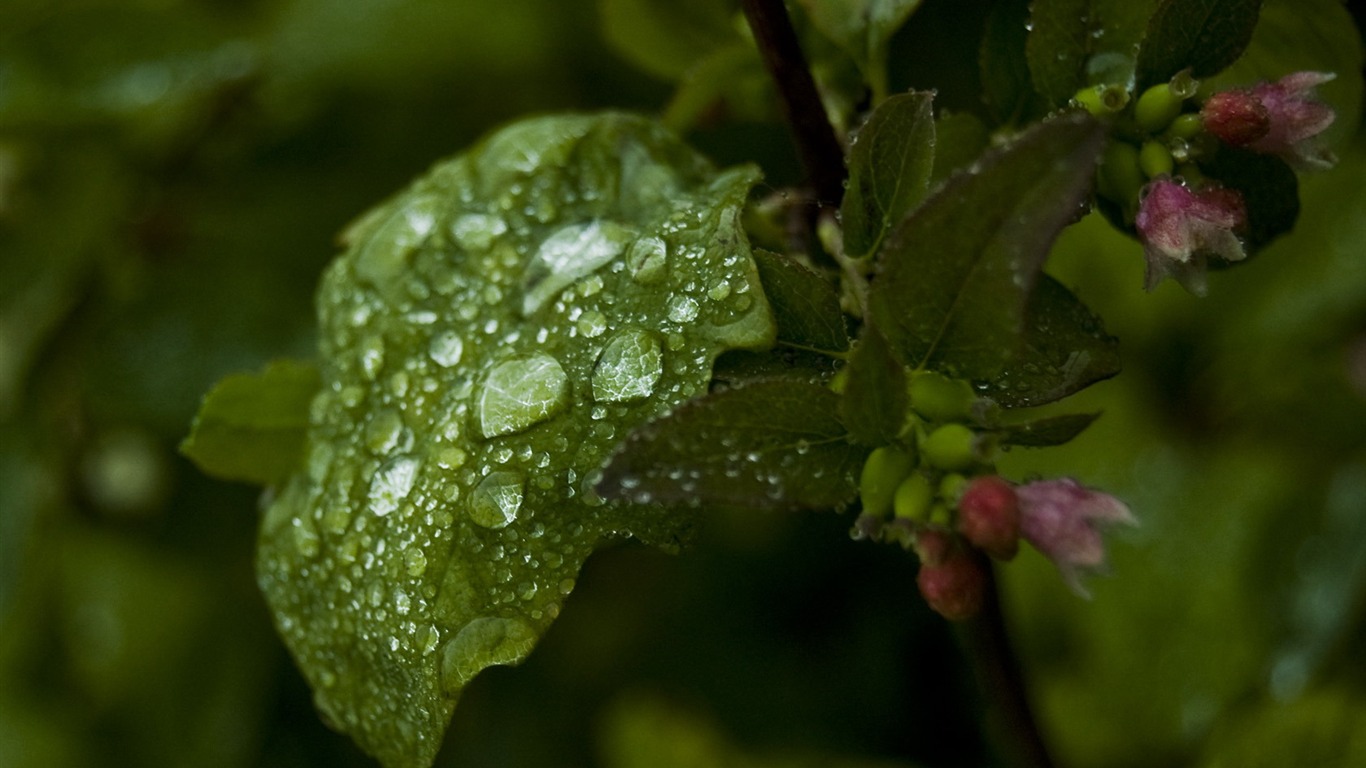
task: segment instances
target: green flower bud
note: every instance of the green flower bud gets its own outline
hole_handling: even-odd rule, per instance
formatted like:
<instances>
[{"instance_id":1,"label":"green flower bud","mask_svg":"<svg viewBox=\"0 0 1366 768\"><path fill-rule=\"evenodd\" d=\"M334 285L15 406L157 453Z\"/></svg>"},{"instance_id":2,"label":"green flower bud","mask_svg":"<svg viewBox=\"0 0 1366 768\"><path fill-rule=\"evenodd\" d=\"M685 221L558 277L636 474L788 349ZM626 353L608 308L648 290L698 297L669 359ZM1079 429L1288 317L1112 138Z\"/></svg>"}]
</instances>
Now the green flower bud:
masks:
<instances>
[{"instance_id":1,"label":"green flower bud","mask_svg":"<svg viewBox=\"0 0 1366 768\"><path fill-rule=\"evenodd\" d=\"M898 486L915 467L915 456L897 446L884 446L874 450L869 456L863 467L860 484L860 492L864 512L873 515L885 515L892 507L894 495Z\"/></svg>"},{"instance_id":2,"label":"green flower bud","mask_svg":"<svg viewBox=\"0 0 1366 768\"><path fill-rule=\"evenodd\" d=\"M829 389L838 394L843 394L847 383L849 367L845 366L838 370L831 379L828 385Z\"/></svg>"},{"instance_id":3,"label":"green flower bud","mask_svg":"<svg viewBox=\"0 0 1366 768\"><path fill-rule=\"evenodd\" d=\"M969 481L964 475L957 473L947 473L941 480L939 486L939 497L949 505L956 505L962 493Z\"/></svg>"},{"instance_id":4,"label":"green flower bud","mask_svg":"<svg viewBox=\"0 0 1366 768\"><path fill-rule=\"evenodd\" d=\"M971 414L971 408L976 396L972 388L967 382L950 378L932 371L919 371L912 375L909 385L910 405L915 412L932 422L962 421Z\"/></svg>"},{"instance_id":5,"label":"green flower bud","mask_svg":"<svg viewBox=\"0 0 1366 768\"><path fill-rule=\"evenodd\" d=\"M1073 98L1074 102L1092 114L1099 117L1120 112L1129 102L1130 96L1127 90L1120 86L1111 84L1085 87L1077 91Z\"/></svg>"},{"instance_id":6,"label":"green flower bud","mask_svg":"<svg viewBox=\"0 0 1366 768\"><path fill-rule=\"evenodd\" d=\"M1198 113L1184 113L1174 119L1166 131L1166 135L1172 138L1191 139L1204 132L1204 122L1202 116Z\"/></svg>"},{"instance_id":7,"label":"green flower bud","mask_svg":"<svg viewBox=\"0 0 1366 768\"><path fill-rule=\"evenodd\" d=\"M1142 147L1139 154L1139 165L1144 174L1149 178L1153 178L1164 175L1170 175L1174 167L1174 161L1171 151L1161 142L1154 140L1148 140Z\"/></svg>"},{"instance_id":8,"label":"green flower bud","mask_svg":"<svg viewBox=\"0 0 1366 768\"><path fill-rule=\"evenodd\" d=\"M969 468L977 462L976 434L964 424L950 423L937 428L922 441L920 449L925 461L936 468L948 471L961 471Z\"/></svg>"},{"instance_id":9,"label":"green flower bud","mask_svg":"<svg viewBox=\"0 0 1366 768\"><path fill-rule=\"evenodd\" d=\"M896 489L894 503L895 517L923 522L928 519L934 499L934 489L929 480L924 474L917 472L905 478Z\"/></svg>"},{"instance_id":10,"label":"green flower bud","mask_svg":"<svg viewBox=\"0 0 1366 768\"><path fill-rule=\"evenodd\" d=\"M1144 130L1151 133L1163 132L1182 111L1184 98L1173 91L1170 85L1165 83L1150 87L1141 94L1136 103L1134 113L1136 122Z\"/></svg>"}]
</instances>

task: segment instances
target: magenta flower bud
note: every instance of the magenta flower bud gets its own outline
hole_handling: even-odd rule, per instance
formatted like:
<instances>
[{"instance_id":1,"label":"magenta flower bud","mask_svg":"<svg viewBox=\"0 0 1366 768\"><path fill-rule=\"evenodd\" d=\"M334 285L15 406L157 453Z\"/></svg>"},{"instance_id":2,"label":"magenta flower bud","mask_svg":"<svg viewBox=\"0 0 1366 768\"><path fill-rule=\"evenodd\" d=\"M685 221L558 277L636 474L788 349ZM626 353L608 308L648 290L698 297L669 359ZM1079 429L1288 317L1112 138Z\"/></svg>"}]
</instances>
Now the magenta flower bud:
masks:
<instances>
[{"instance_id":1,"label":"magenta flower bud","mask_svg":"<svg viewBox=\"0 0 1366 768\"><path fill-rule=\"evenodd\" d=\"M1113 525L1137 523L1127 506L1111 495L1084 487L1071 478L1028 483L1015 489L1019 503L1022 536L1035 548L1054 562L1066 583L1076 592L1084 596L1088 595L1081 582L1081 576L1102 570L1106 562L1102 530Z\"/></svg>"},{"instance_id":2,"label":"magenta flower bud","mask_svg":"<svg viewBox=\"0 0 1366 768\"><path fill-rule=\"evenodd\" d=\"M1239 147L1245 146L1266 136L1272 130L1270 113L1258 97L1248 90L1230 90L1213 94L1205 103L1200 113L1205 129L1226 144Z\"/></svg>"},{"instance_id":3,"label":"magenta flower bud","mask_svg":"<svg viewBox=\"0 0 1366 768\"><path fill-rule=\"evenodd\" d=\"M958 505L958 531L970 542L994 558L1000 560L1011 560L1018 551L1020 528L1020 515L1016 493L1011 484L998 476L980 476L972 480L963 492Z\"/></svg>"},{"instance_id":4,"label":"magenta flower bud","mask_svg":"<svg viewBox=\"0 0 1366 768\"><path fill-rule=\"evenodd\" d=\"M1211 256L1231 262L1245 259L1246 252L1236 233L1244 229L1248 220L1242 196L1235 191L1209 185L1197 191L1168 178L1159 177L1145 187L1135 221L1139 236L1144 245L1147 264L1145 287L1151 291L1164 277L1171 276L1196 295L1204 295L1207 259Z\"/></svg>"},{"instance_id":5,"label":"magenta flower bud","mask_svg":"<svg viewBox=\"0 0 1366 768\"><path fill-rule=\"evenodd\" d=\"M981 611L984 600L987 576L984 564L968 550L962 547L953 550L938 564L922 563L917 578L917 584L922 596L931 608L951 621L959 621L971 618Z\"/></svg>"},{"instance_id":6,"label":"magenta flower bud","mask_svg":"<svg viewBox=\"0 0 1366 768\"><path fill-rule=\"evenodd\" d=\"M922 527L914 533L913 548L924 565L936 566L942 564L948 557L955 547L955 541L948 531L930 527Z\"/></svg>"},{"instance_id":7,"label":"magenta flower bud","mask_svg":"<svg viewBox=\"0 0 1366 768\"><path fill-rule=\"evenodd\" d=\"M1252 87L1251 92L1263 105L1269 116L1269 131L1248 145L1254 151L1278 155L1296 167L1307 169L1327 169L1337 161L1332 153L1321 146L1316 138L1333 123L1336 114L1332 108L1317 99L1315 92L1317 86L1334 79L1334 73L1298 72L1286 76L1274 83L1265 83Z\"/></svg>"}]
</instances>

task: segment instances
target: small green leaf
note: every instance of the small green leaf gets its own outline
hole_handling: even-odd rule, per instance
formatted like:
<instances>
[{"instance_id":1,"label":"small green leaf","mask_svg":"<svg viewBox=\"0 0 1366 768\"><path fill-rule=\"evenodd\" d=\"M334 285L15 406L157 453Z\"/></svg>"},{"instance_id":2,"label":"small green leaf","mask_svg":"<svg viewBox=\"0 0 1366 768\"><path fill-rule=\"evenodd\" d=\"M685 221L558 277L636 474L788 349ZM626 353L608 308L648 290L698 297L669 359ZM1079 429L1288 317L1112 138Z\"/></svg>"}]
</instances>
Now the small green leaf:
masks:
<instances>
[{"instance_id":1,"label":"small green leaf","mask_svg":"<svg viewBox=\"0 0 1366 768\"><path fill-rule=\"evenodd\" d=\"M1256 153L1219 144L1218 150L1214 156L1201 164L1202 170L1225 186L1238 190L1242 194L1247 210L1249 231L1244 235L1249 253L1254 253L1279 235L1289 231L1298 219L1300 209L1297 176L1287 163L1278 157Z\"/></svg>"},{"instance_id":2,"label":"small green leaf","mask_svg":"<svg viewBox=\"0 0 1366 768\"><path fill-rule=\"evenodd\" d=\"M997 375L1018 346L1027 298L1054 238L1061 229L1076 218L1088 192L1104 134L1099 124L1084 113L1071 113L1029 129L1007 145L984 156L970 171L954 176L891 233L879 255L880 270L870 286L869 311L899 360L910 367L939 369L956 378L989 379Z\"/></svg>"},{"instance_id":3,"label":"small green leaf","mask_svg":"<svg viewBox=\"0 0 1366 768\"><path fill-rule=\"evenodd\" d=\"M845 320L834 283L786 256L757 248L754 252L756 265L777 324L778 342L815 351L842 353L849 348L850 342Z\"/></svg>"},{"instance_id":4,"label":"small green leaf","mask_svg":"<svg viewBox=\"0 0 1366 768\"><path fill-rule=\"evenodd\" d=\"M553 620L587 556L606 540L626 535L671 548L690 533L692 516L658 507L606 502L592 490L602 462L630 430L709 390L713 360L726 350L770 348L776 332L739 218L758 172L748 166L720 172L658 124L630 114L543 116L496 131L470 151L440 164L351 230L351 247L327 270L318 294L323 387L312 409L306 468L293 476L263 517L258 548L257 576L279 628L327 719L390 768L430 766L463 687L486 666L520 663Z\"/></svg>"},{"instance_id":5,"label":"small green leaf","mask_svg":"<svg viewBox=\"0 0 1366 768\"><path fill-rule=\"evenodd\" d=\"M798 0L815 27L848 54L872 83L885 76L884 70L888 44L892 37L921 3L921 0Z\"/></svg>"},{"instance_id":6,"label":"small green leaf","mask_svg":"<svg viewBox=\"0 0 1366 768\"><path fill-rule=\"evenodd\" d=\"M935 127L932 111L933 93L914 92L890 97L878 106L855 136L849 151L849 182L841 208L845 253L854 258L866 257L875 252L887 232L920 203L926 192L935 159Z\"/></svg>"},{"instance_id":7,"label":"small green leaf","mask_svg":"<svg viewBox=\"0 0 1366 768\"><path fill-rule=\"evenodd\" d=\"M1234 62L1248 45L1258 21L1262 0L1162 0L1150 21L1139 50L1136 73L1137 93L1154 84L1165 82L1178 72L1188 68L1196 79L1216 74Z\"/></svg>"},{"instance_id":8,"label":"small green leaf","mask_svg":"<svg viewBox=\"0 0 1366 768\"><path fill-rule=\"evenodd\" d=\"M675 132L684 133L719 117L730 120L761 122L776 114L776 104L771 83L755 46L747 41L737 41L710 52L683 73L676 89L665 109L662 121Z\"/></svg>"},{"instance_id":9,"label":"small green leaf","mask_svg":"<svg viewBox=\"0 0 1366 768\"><path fill-rule=\"evenodd\" d=\"M206 473L223 479L243 481L265 485L276 484L298 469L302 459L309 420L309 406L321 383L317 366L309 362L280 360L271 363L258 374L234 374L223 379L205 396L188 435L180 444L180 451Z\"/></svg>"},{"instance_id":10,"label":"small green leaf","mask_svg":"<svg viewBox=\"0 0 1366 768\"><path fill-rule=\"evenodd\" d=\"M1031 78L1038 91L1054 106L1065 105L1083 86L1101 84L1127 84L1135 66L1133 53L1159 0L1033 0L1030 21L1032 27L1026 46Z\"/></svg>"},{"instance_id":11,"label":"small green leaf","mask_svg":"<svg viewBox=\"0 0 1366 768\"><path fill-rule=\"evenodd\" d=\"M893 358L885 340L874 325L870 323L865 325L859 344L855 348L848 365L847 378L840 404L840 414L854 439L863 444L876 447L890 443L897 437L904 422L907 403L907 387L905 369Z\"/></svg>"},{"instance_id":12,"label":"small green leaf","mask_svg":"<svg viewBox=\"0 0 1366 768\"><path fill-rule=\"evenodd\" d=\"M736 4L730 0L699 0L683 4L667 0L599 0L599 11L604 39L619 53L641 69L665 80L677 80L705 56L740 39L732 20Z\"/></svg>"},{"instance_id":13,"label":"small green leaf","mask_svg":"<svg viewBox=\"0 0 1366 768\"><path fill-rule=\"evenodd\" d=\"M982 393L1006 408L1032 407L1054 402L1118 373L1121 368L1117 340L1105 333L1100 320L1066 287L1046 274L1041 275L1026 309L1024 342L997 376L977 383Z\"/></svg>"},{"instance_id":14,"label":"small green leaf","mask_svg":"<svg viewBox=\"0 0 1366 768\"><path fill-rule=\"evenodd\" d=\"M719 504L759 509L839 509L857 496L857 475L868 450L854 445L838 414L839 396L824 386L788 381L769 381L717 392L689 402L671 413L634 431L612 456L597 491L605 497L690 505Z\"/></svg>"},{"instance_id":15,"label":"small green leaf","mask_svg":"<svg viewBox=\"0 0 1366 768\"><path fill-rule=\"evenodd\" d=\"M1075 438L1100 416L1099 412L1083 414L1068 414L1044 418L1016 424L1005 425L993 431L1004 445L1027 447L1048 447L1062 445L1069 442Z\"/></svg>"}]
</instances>

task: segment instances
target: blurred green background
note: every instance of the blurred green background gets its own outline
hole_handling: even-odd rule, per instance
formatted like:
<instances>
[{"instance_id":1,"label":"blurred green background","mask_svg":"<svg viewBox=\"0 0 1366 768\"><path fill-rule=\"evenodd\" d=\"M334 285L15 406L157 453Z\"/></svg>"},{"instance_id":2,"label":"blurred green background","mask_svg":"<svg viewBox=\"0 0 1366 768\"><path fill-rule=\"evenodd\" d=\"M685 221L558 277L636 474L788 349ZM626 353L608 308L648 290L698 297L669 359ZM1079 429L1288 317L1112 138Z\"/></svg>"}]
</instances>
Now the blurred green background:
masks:
<instances>
[{"instance_id":1,"label":"blurred green background","mask_svg":"<svg viewBox=\"0 0 1366 768\"><path fill-rule=\"evenodd\" d=\"M696 4L669 36L651 38L646 0L7 0L0 8L0 766L363 766L371 761L317 720L308 691L275 635L252 573L258 490L209 480L174 452L203 393L220 377L282 356L309 357L313 346L312 290L347 221L492 127L522 113L614 107L664 112L721 163L759 159L775 188L800 176L766 88L723 0ZM1072 474L1128 500L1143 524L1113 537L1113 575L1092 581L1093 600L1075 598L1041 557L1027 555L1004 570L1007 606L1048 737L1067 766L1366 766L1366 142L1360 132L1360 35L1348 25L1300 28L1282 18L1293 3L1268 1L1282 16L1266 35L1318 35L1345 66L1338 170L1303 179L1304 214L1296 230L1245 266L1214 276L1210 298L1198 301L1171 284L1144 295L1140 248L1093 217L1064 234L1051 263L1121 338L1126 371L1067 405L1106 414L1071 447L1007 456L1006 474ZM849 540L847 517L761 515L711 519L698 546L677 558L625 544L592 558L560 620L523 667L490 669L465 691L440 760L441 766L990 765L994 759L979 735L979 703L948 628L920 603L908 554ZM941 105L977 112L976 44L986 3L928 0L894 42L892 86L939 87ZM817 51L832 83L849 68ZM1347 15L1335 0L1319 0L1330 20ZM708 54L707 70L675 65Z\"/></svg>"}]
</instances>

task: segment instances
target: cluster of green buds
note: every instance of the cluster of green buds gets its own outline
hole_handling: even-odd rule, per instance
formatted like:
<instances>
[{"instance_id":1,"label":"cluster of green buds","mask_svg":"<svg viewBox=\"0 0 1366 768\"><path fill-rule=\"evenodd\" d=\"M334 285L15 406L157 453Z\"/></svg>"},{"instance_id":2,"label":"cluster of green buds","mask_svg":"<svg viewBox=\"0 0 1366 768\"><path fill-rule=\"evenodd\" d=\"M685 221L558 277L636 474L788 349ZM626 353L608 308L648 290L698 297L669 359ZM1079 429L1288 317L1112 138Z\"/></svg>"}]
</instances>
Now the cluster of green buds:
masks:
<instances>
[{"instance_id":1,"label":"cluster of green buds","mask_svg":"<svg viewBox=\"0 0 1366 768\"><path fill-rule=\"evenodd\" d=\"M1122 210L1125 221L1132 223L1137 214L1141 191L1152 179L1179 176L1195 186L1203 180L1197 161L1207 149L1207 132L1195 98L1200 84L1184 70L1167 82L1149 87L1135 98L1123 86L1105 85L1083 88L1073 98L1075 104L1108 121L1114 126L1097 174L1097 194Z\"/></svg>"},{"instance_id":2,"label":"cluster of green buds","mask_svg":"<svg viewBox=\"0 0 1366 768\"><path fill-rule=\"evenodd\" d=\"M908 408L896 442L874 449L864 464L860 484L862 511L851 535L898 544L917 553L922 563L918 583L922 594L932 607L950 619L966 619L979 610L986 577L981 553L1009 560L1019 548L1019 513L1001 515L1001 505L989 500L984 504L981 489L994 482L1002 485L1014 511L1014 495L1009 485L995 475L994 462L998 447L996 434L980 428L993 403L977 397L969 383L929 371L916 371L908 379Z\"/></svg>"}]
</instances>

